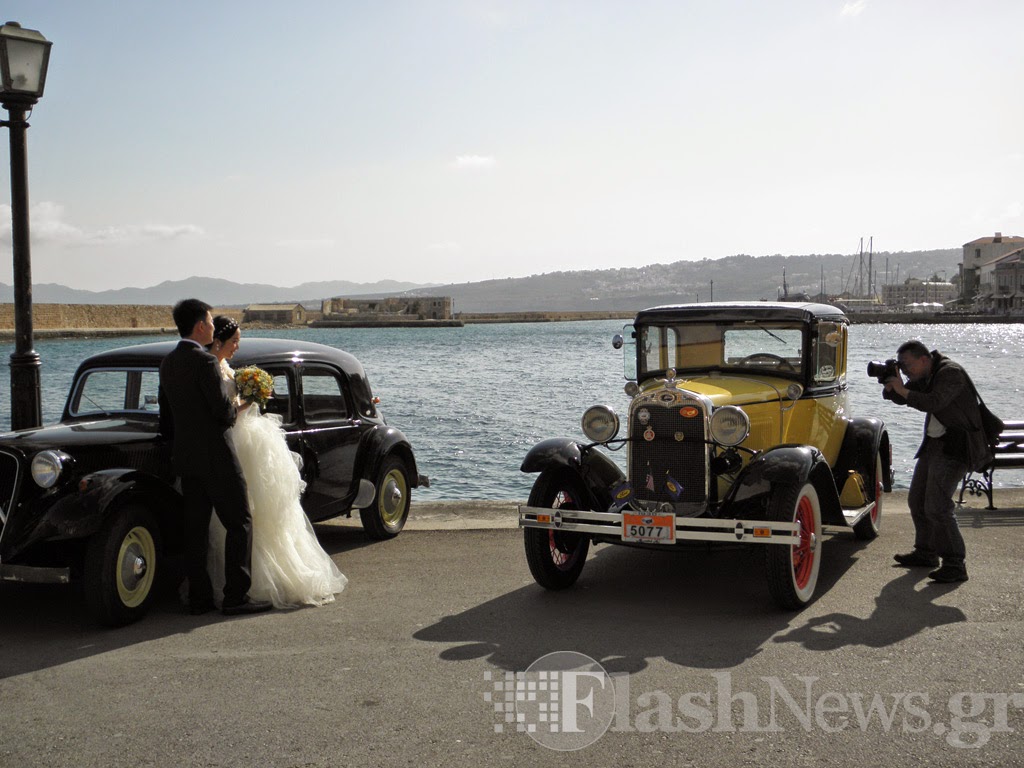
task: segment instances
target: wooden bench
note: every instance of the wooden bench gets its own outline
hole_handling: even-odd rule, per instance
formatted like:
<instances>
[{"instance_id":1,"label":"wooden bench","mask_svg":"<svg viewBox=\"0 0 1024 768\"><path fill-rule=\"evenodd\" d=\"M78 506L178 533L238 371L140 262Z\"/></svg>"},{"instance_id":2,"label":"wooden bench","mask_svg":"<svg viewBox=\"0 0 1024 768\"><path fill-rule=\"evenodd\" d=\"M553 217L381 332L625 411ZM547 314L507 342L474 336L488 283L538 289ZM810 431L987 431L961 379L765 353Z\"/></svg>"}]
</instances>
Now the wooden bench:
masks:
<instances>
[{"instance_id":1,"label":"wooden bench","mask_svg":"<svg viewBox=\"0 0 1024 768\"><path fill-rule=\"evenodd\" d=\"M965 492L971 495L980 496L984 494L988 500L987 509L992 510L996 509L993 502L993 474L996 469L1024 468L1024 421L1004 421L1004 428L994 449L994 461L982 472L968 472L962 480L958 503L962 506Z\"/></svg>"}]
</instances>

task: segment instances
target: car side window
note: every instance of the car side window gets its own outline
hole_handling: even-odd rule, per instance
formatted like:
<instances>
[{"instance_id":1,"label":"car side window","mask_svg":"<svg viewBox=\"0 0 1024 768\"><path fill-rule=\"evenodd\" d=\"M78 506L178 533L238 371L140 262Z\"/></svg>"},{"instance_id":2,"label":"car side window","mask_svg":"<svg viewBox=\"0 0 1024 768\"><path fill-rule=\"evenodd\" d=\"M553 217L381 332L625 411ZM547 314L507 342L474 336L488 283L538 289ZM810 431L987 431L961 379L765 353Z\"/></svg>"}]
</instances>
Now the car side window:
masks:
<instances>
[{"instance_id":1,"label":"car side window","mask_svg":"<svg viewBox=\"0 0 1024 768\"><path fill-rule=\"evenodd\" d=\"M134 372L138 382L138 397L136 407L140 410L153 413L159 413L159 375L157 371L151 370ZM130 389L134 389L134 382L130 375Z\"/></svg>"},{"instance_id":2,"label":"car side window","mask_svg":"<svg viewBox=\"0 0 1024 768\"><path fill-rule=\"evenodd\" d=\"M124 370L98 369L87 372L80 380L71 408L72 415L97 413L136 412L158 413L159 374L156 370L134 369Z\"/></svg>"},{"instance_id":3,"label":"car side window","mask_svg":"<svg viewBox=\"0 0 1024 768\"><path fill-rule=\"evenodd\" d=\"M302 370L302 390L303 410L307 422L335 421L348 418L349 414L344 382L331 370L311 367Z\"/></svg>"},{"instance_id":4,"label":"car side window","mask_svg":"<svg viewBox=\"0 0 1024 768\"><path fill-rule=\"evenodd\" d=\"M273 377L273 393L264 408L264 412L280 415L284 424L289 424L293 422L292 405L292 389L291 380L286 371L268 368L267 372Z\"/></svg>"}]
</instances>

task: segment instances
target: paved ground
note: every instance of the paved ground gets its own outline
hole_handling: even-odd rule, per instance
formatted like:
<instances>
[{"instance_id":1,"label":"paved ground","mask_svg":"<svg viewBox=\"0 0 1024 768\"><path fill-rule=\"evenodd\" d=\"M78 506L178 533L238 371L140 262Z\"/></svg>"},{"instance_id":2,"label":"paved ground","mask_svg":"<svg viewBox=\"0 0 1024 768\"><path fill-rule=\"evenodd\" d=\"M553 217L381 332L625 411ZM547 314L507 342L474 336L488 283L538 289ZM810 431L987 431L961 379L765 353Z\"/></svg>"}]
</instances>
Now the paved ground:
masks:
<instances>
[{"instance_id":1,"label":"paved ground","mask_svg":"<svg viewBox=\"0 0 1024 768\"><path fill-rule=\"evenodd\" d=\"M72 589L0 584L0 766L482 766L501 765L730 766L1019 765L1024 744L1024 663L1020 554L1024 549L1024 492L997 492L998 511L966 511L961 515L972 580L960 585L930 585L923 571L892 568L891 554L908 548L912 530L903 495L888 496L882 537L866 545L844 536L826 542L818 599L801 613L779 613L768 600L758 552L740 548L680 553L597 546L575 589L553 594L536 587L527 568L511 504L417 504L409 529L392 541L374 544L349 525L318 525L321 541L351 580L334 605L250 617L186 616L170 594L138 625L107 632L89 626ZM608 732L580 752L559 752L540 746L495 712L494 685L556 650L586 654L614 676L616 715Z\"/></svg>"}]
</instances>

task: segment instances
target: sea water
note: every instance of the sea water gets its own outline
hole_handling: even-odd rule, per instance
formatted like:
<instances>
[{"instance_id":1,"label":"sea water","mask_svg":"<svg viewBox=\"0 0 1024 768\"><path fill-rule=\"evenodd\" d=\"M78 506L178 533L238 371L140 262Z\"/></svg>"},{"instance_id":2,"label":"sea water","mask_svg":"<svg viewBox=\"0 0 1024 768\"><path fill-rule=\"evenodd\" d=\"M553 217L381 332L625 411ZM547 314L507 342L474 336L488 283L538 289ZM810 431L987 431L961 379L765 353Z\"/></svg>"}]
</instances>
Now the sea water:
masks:
<instances>
[{"instance_id":1,"label":"sea water","mask_svg":"<svg viewBox=\"0 0 1024 768\"><path fill-rule=\"evenodd\" d=\"M623 390L623 353L612 348L611 338L624 324L623 320L518 324L474 324L459 328L292 329L277 331L254 331L252 335L296 338L330 345L352 352L363 364L388 423L402 430L412 444L421 473L431 477L431 487L414 490L415 498L435 500L486 499L526 499L535 477L518 470L529 447L548 437L584 438L579 425L583 410L596 403L608 404L623 415L629 401ZM881 399L881 386L864 372L868 361L890 358L903 340L920 339L965 366L991 410L1004 419L1020 419L1021 385L1019 374L1024 353L1024 324L851 325L848 378L852 415L883 418L892 439L896 487L907 489L923 428L923 413ZM58 421L77 363L90 354L120 346L173 338L171 336L36 341L40 356L44 423ZM0 386L0 431L10 426L9 377ZM996 471L996 486L1024 486L1024 470ZM14 347L9 341L0 347L6 361ZM625 451L610 454L623 467Z\"/></svg>"}]
</instances>

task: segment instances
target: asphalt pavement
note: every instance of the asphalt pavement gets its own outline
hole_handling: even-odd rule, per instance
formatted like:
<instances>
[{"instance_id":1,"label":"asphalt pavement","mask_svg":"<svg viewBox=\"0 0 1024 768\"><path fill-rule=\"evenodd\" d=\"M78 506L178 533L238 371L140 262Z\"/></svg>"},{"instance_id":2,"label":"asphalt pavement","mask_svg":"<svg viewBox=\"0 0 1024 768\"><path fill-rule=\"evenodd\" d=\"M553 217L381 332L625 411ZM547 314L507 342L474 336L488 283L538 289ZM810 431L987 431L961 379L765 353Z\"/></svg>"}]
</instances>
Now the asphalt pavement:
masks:
<instances>
[{"instance_id":1,"label":"asphalt pavement","mask_svg":"<svg viewBox=\"0 0 1024 768\"><path fill-rule=\"evenodd\" d=\"M528 570L512 502L415 503L407 530L391 541L373 542L349 522L317 525L320 541L351 580L334 604L246 617L188 616L168 590L145 621L106 631L90 626L74 588L0 584L0 766L490 766L494 765L683 766L929 766L1020 765L1024 737L1021 553L1024 549L1024 490L997 490L994 512L976 498L960 513L971 581L948 586L927 582L927 570L894 568L891 555L913 543L904 493L885 496L882 535L870 544L841 535L824 542L817 600L800 612L779 612L768 598L761 550L755 547L651 551L596 546L576 587L555 594L536 586ZM567 735L574 724L589 744L575 751L555 732L515 686L541 680L536 691ZM583 677L545 670L556 651L586 657L598 665ZM550 693L558 679L563 703ZM506 708L505 694L524 699Z\"/></svg>"}]
</instances>

